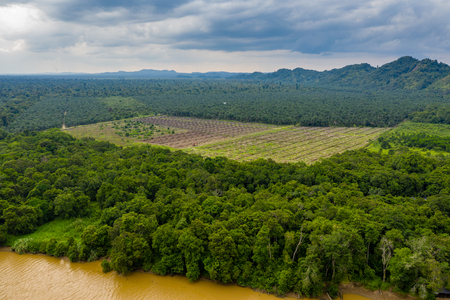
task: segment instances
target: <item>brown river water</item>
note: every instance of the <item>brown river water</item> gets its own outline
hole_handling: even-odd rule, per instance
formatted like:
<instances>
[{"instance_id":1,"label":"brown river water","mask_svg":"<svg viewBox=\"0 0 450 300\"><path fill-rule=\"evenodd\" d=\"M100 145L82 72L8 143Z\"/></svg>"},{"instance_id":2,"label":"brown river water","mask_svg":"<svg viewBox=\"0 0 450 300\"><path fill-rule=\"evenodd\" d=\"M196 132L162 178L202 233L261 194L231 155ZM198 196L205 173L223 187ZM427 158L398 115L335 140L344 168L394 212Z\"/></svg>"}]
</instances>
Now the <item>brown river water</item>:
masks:
<instances>
[{"instance_id":1,"label":"brown river water","mask_svg":"<svg viewBox=\"0 0 450 300\"><path fill-rule=\"evenodd\" d=\"M161 276L140 272L135 272L128 276L124 277L112 272L106 274L102 273L99 261L88 263L72 263L68 260L42 255L36 255L28 254L20 255L10 252L0 251L0 300L13 300L30 299L37 300L68 299L72 300L83 299L133 299L174 300L178 299L189 300L229 299L236 300L240 299L251 300L275 300L280 298L233 285L223 285L205 281L199 281L191 283L183 276ZM371 300L362 296L350 295L344 295L344 300Z\"/></svg>"}]
</instances>

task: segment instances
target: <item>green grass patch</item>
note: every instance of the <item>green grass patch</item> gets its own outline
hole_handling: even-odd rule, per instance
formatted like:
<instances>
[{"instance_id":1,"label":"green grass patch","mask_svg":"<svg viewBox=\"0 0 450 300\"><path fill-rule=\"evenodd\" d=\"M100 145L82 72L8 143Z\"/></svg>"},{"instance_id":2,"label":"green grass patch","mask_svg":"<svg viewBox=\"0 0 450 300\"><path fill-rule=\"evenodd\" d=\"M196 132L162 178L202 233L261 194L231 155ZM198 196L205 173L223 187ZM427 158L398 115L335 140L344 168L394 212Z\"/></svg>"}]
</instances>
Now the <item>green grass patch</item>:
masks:
<instances>
[{"instance_id":1,"label":"green grass patch","mask_svg":"<svg viewBox=\"0 0 450 300\"><path fill-rule=\"evenodd\" d=\"M184 130L153 125L131 120L126 119L122 120L114 121L78 126L70 128L64 131L76 138L91 137L101 141L107 141L120 146L127 146L147 144L146 141L155 137L183 132Z\"/></svg>"},{"instance_id":2,"label":"green grass patch","mask_svg":"<svg viewBox=\"0 0 450 300\"><path fill-rule=\"evenodd\" d=\"M9 236L5 245L8 246L12 246L17 240L25 238L31 238L37 241L50 240L48 239L55 238L59 241L66 241L70 237L74 237L75 240L80 241L82 232L87 226L91 225L95 225L99 223L98 218L76 218L74 219L60 219L54 220L39 227L37 229L35 232L29 234L18 236Z\"/></svg>"}]
</instances>

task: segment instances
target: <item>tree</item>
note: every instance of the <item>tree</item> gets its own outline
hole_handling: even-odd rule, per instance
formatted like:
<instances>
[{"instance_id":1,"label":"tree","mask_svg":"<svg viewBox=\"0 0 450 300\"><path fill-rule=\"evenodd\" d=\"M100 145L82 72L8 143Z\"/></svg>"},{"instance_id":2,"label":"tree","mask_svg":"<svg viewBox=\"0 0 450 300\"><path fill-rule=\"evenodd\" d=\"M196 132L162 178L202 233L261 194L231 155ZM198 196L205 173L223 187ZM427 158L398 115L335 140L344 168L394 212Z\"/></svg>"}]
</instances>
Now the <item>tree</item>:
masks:
<instances>
[{"instance_id":1,"label":"tree","mask_svg":"<svg viewBox=\"0 0 450 300\"><path fill-rule=\"evenodd\" d=\"M382 252L383 275L383 282L385 282L386 276L386 271L389 266L390 261L392 257L393 251L394 249L393 242L385 237L383 237L380 242L380 249Z\"/></svg>"},{"instance_id":2,"label":"tree","mask_svg":"<svg viewBox=\"0 0 450 300\"><path fill-rule=\"evenodd\" d=\"M237 254L236 245L229 233L225 228L222 228L209 236L209 243L208 248L211 254L212 255L205 260L205 268L208 272L211 278L211 279L219 281L226 283L231 282L233 278L233 261Z\"/></svg>"},{"instance_id":3,"label":"tree","mask_svg":"<svg viewBox=\"0 0 450 300\"><path fill-rule=\"evenodd\" d=\"M80 195L76 197L73 193L68 193L66 194L60 194L56 197L54 201L54 205L55 215L59 216L66 219L81 216L85 216L88 214L90 201L89 197L85 195Z\"/></svg>"},{"instance_id":4,"label":"tree","mask_svg":"<svg viewBox=\"0 0 450 300\"><path fill-rule=\"evenodd\" d=\"M151 258L151 250L147 242L142 238L133 233L124 232L114 240L111 255L111 265L114 270L121 274L127 275L133 270L140 266L145 266L143 267L148 269Z\"/></svg>"},{"instance_id":5,"label":"tree","mask_svg":"<svg viewBox=\"0 0 450 300\"><path fill-rule=\"evenodd\" d=\"M89 225L91 226L86 227L83 232L81 236L81 242L85 245L91 250L95 251L97 256L102 256L106 255L107 251L111 245L111 241L110 237L109 232L111 228L107 224L97 228L93 225Z\"/></svg>"},{"instance_id":6,"label":"tree","mask_svg":"<svg viewBox=\"0 0 450 300\"><path fill-rule=\"evenodd\" d=\"M24 205L20 206L10 206L3 211L3 217L8 231L12 234L17 235L29 233L33 232L38 224L40 218L42 214L40 210L30 206Z\"/></svg>"},{"instance_id":7,"label":"tree","mask_svg":"<svg viewBox=\"0 0 450 300\"><path fill-rule=\"evenodd\" d=\"M177 247L180 249L183 254L185 260L186 266L186 276L190 281L194 281L198 279L201 273L200 264L204 250L203 241L194 235L190 229L184 229L179 238Z\"/></svg>"}]
</instances>

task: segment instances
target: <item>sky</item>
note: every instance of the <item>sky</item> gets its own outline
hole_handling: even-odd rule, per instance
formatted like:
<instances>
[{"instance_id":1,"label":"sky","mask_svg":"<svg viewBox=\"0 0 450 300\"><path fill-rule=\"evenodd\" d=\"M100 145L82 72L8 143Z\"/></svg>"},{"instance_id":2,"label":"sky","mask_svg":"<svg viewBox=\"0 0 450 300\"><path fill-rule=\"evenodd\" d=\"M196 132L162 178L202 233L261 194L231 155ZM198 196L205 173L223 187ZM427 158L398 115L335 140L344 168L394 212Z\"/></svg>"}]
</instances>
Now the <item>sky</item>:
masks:
<instances>
[{"instance_id":1,"label":"sky","mask_svg":"<svg viewBox=\"0 0 450 300\"><path fill-rule=\"evenodd\" d=\"M298 68L326 70L364 62L375 66L384 64L406 55L420 59L430 58L450 65L450 1L446 0L307 0L249 0L245 1L235 0L57 0L0 0L0 74L13 74L59 72L83 72L90 73L118 71L135 71L143 69L174 70L178 72L228 71L233 72L271 72L281 68Z\"/></svg>"}]
</instances>

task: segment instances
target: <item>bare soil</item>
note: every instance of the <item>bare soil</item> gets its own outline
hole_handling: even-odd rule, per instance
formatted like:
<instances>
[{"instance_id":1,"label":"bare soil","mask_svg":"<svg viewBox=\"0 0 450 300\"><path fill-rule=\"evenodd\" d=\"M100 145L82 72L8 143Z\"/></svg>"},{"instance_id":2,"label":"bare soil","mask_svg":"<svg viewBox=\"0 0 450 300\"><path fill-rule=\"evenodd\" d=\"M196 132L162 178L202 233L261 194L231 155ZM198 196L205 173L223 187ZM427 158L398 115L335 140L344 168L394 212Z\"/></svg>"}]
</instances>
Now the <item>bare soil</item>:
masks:
<instances>
[{"instance_id":1,"label":"bare soil","mask_svg":"<svg viewBox=\"0 0 450 300\"><path fill-rule=\"evenodd\" d=\"M267 130L276 127L271 125L252 123L246 123L226 121L216 120L208 120L191 118L158 116L136 119L136 121L174 128L185 129L187 132L166 136L162 136L147 140L145 141L151 144L163 145L179 149L193 147L223 140L234 137L246 135L253 133Z\"/></svg>"}]
</instances>

